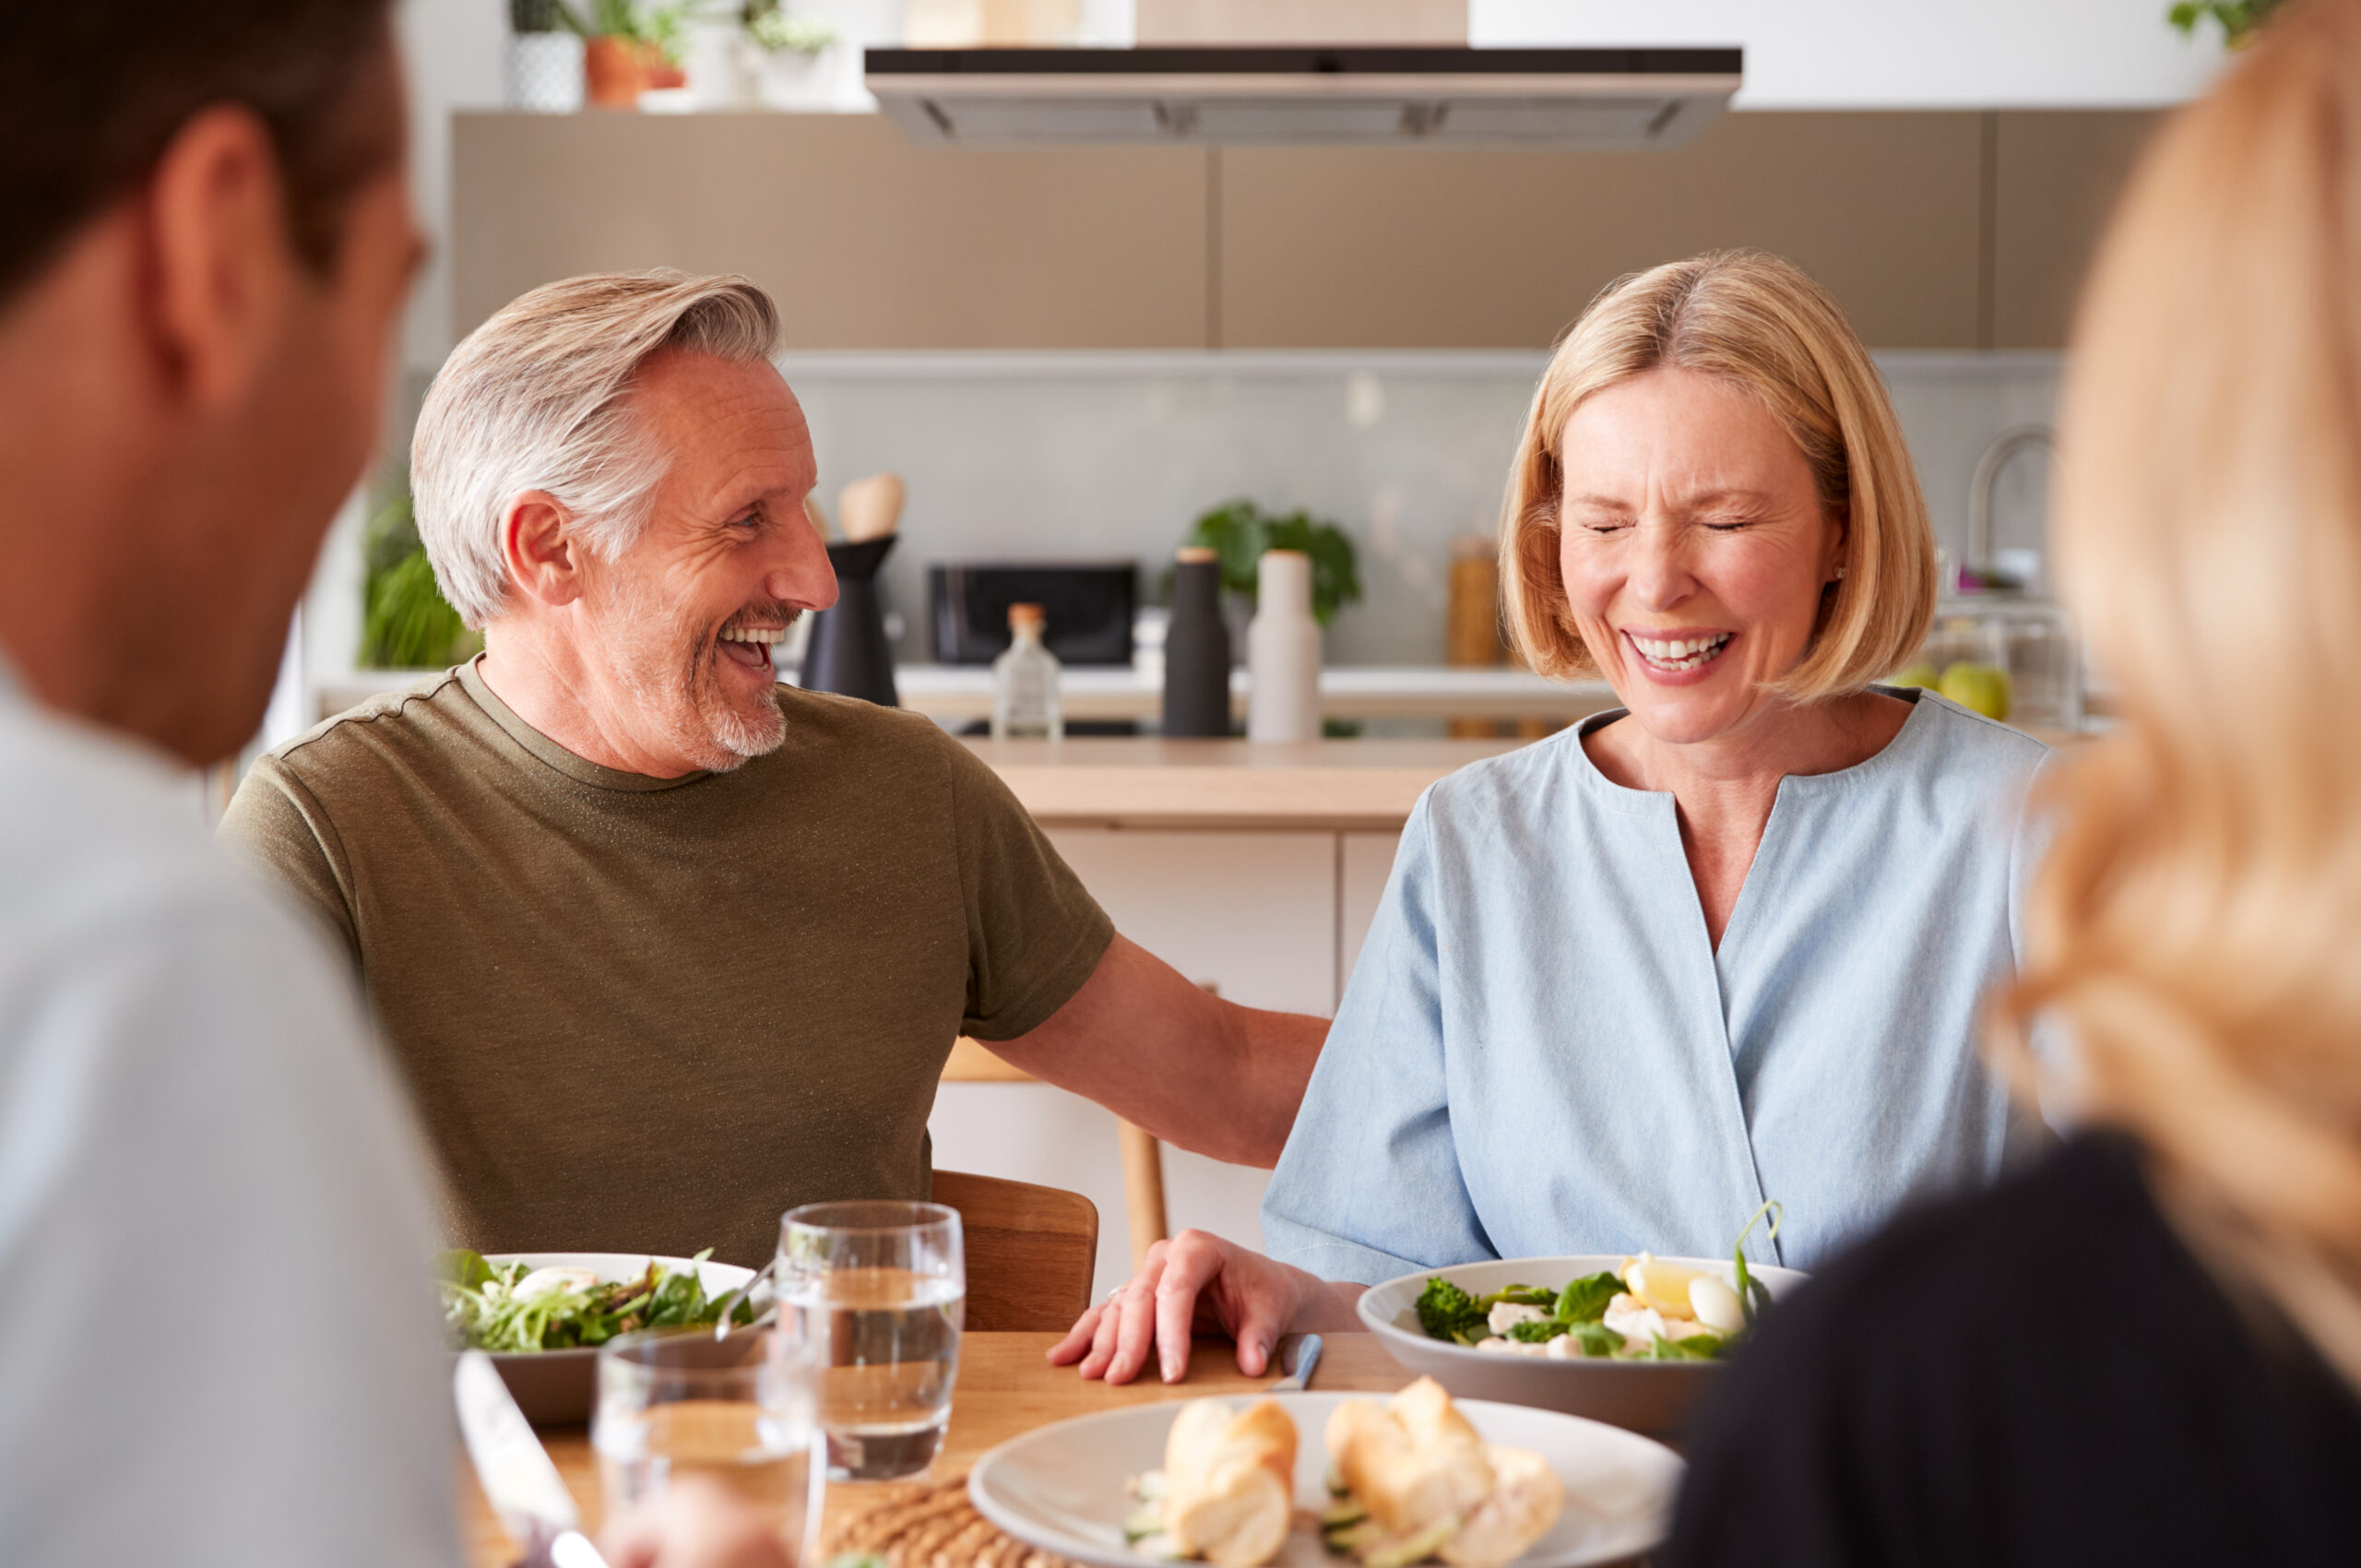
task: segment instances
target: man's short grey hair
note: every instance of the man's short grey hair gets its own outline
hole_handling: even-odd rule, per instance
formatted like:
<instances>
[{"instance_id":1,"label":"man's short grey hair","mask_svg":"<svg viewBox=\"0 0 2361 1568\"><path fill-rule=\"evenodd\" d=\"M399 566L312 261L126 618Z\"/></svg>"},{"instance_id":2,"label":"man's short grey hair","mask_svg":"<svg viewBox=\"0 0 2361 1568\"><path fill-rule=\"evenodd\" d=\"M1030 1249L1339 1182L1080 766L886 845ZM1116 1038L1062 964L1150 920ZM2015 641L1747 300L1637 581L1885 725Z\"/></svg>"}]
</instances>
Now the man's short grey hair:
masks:
<instances>
[{"instance_id":1,"label":"man's short grey hair","mask_svg":"<svg viewBox=\"0 0 2361 1568\"><path fill-rule=\"evenodd\" d=\"M742 276L695 277L668 270L584 275L528 291L494 315L457 346L438 374L423 403L411 448L411 482L417 525L439 587L470 629L501 614L509 591L501 538L502 521L514 498L527 491L544 491L574 516L585 543L610 561L633 542L642 529L667 460L637 430L628 398L642 364L662 350L680 349L739 362L768 361L777 350L778 316L770 296Z\"/></svg>"}]
</instances>

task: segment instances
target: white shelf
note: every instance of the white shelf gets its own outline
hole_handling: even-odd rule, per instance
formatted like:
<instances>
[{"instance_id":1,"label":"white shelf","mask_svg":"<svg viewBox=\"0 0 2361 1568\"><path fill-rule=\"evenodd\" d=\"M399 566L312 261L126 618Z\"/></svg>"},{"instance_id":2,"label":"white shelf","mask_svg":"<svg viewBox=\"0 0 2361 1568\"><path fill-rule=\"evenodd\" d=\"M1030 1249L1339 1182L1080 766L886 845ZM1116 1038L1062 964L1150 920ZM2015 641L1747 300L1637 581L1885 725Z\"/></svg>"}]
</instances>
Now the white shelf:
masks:
<instances>
[{"instance_id":1,"label":"white shelf","mask_svg":"<svg viewBox=\"0 0 2361 1568\"><path fill-rule=\"evenodd\" d=\"M1616 705L1611 689L1598 680L1560 683L1521 670L1371 666L1327 668L1320 675L1323 716L1347 720L1385 718L1575 719ZM1152 719L1161 711L1161 672L1133 668L1068 668L1060 682L1064 717L1073 720ZM989 667L908 664L897 667L896 683L902 707L941 720L957 722L990 718L993 695ZM418 671L359 671L348 680L322 686L320 716L325 717L431 674ZM1250 685L1244 670L1232 671L1232 709L1242 719Z\"/></svg>"},{"instance_id":2,"label":"white shelf","mask_svg":"<svg viewBox=\"0 0 2361 1568\"><path fill-rule=\"evenodd\" d=\"M1604 682L1558 683L1514 669L1452 669L1430 667L1343 667L1323 670L1320 682L1323 714L1340 720L1410 717L1485 719L1577 718L1615 705L1613 694ZM1154 719L1161 711L1162 674L1140 669L1080 667L1064 670L1060 687L1063 716L1072 720ZM959 720L990 718L992 703L991 672L988 667L915 664L897 667L896 684L902 706L940 719ZM1230 677L1233 712L1243 718L1250 688L1247 673L1239 669Z\"/></svg>"}]
</instances>

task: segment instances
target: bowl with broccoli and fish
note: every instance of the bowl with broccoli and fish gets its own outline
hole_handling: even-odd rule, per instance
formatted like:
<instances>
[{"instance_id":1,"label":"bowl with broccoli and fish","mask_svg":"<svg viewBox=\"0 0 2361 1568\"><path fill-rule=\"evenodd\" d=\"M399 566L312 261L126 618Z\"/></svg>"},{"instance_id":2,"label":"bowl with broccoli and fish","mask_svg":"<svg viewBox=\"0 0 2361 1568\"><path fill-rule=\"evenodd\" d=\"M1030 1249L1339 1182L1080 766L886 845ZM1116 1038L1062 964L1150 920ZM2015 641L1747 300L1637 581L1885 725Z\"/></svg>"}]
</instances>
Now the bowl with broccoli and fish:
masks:
<instances>
[{"instance_id":1,"label":"bowl with broccoli and fish","mask_svg":"<svg viewBox=\"0 0 2361 1568\"><path fill-rule=\"evenodd\" d=\"M1676 1431L1690 1406L1721 1364L1739 1353L1759 1317L1806 1277L1797 1271L1750 1261L1739 1245L1727 1259L1597 1254L1483 1262L1411 1274L1369 1289L1358 1306L1361 1319L1405 1368L1436 1378L1453 1395L1556 1409L1658 1436Z\"/></svg>"},{"instance_id":2,"label":"bowl with broccoli and fish","mask_svg":"<svg viewBox=\"0 0 2361 1568\"><path fill-rule=\"evenodd\" d=\"M447 1336L453 1348L487 1350L525 1415L536 1424L565 1424L587 1420L595 1398L598 1348L620 1335L648 1330L710 1328L718 1324L727 1297L754 1277L754 1270L711 1261L708 1249L689 1257L601 1253L481 1253L457 1249L437 1257L436 1271ZM733 1323L750 1324L767 1303L767 1285L759 1287L731 1311Z\"/></svg>"}]
</instances>

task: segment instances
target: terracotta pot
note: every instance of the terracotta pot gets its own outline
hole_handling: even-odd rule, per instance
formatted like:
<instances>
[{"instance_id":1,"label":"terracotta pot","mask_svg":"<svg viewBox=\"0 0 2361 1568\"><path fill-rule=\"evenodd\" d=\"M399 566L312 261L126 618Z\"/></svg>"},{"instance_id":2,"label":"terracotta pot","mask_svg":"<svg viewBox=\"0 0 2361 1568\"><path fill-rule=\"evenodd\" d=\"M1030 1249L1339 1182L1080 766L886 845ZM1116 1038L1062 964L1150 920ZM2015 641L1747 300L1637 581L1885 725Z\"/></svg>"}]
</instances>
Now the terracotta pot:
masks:
<instances>
[{"instance_id":1,"label":"terracotta pot","mask_svg":"<svg viewBox=\"0 0 2361 1568\"><path fill-rule=\"evenodd\" d=\"M640 44L645 89L671 89L684 88L687 84L686 70L666 59L660 50L652 43Z\"/></svg>"},{"instance_id":2,"label":"terracotta pot","mask_svg":"<svg viewBox=\"0 0 2361 1568\"><path fill-rule=\"evenodd\" d=\"M633 40L608 34L587 41L584 55L587 100L594 106L617 109L635 109L641 92L649 86L643 45Z\"/></svg>"}]
</instances>

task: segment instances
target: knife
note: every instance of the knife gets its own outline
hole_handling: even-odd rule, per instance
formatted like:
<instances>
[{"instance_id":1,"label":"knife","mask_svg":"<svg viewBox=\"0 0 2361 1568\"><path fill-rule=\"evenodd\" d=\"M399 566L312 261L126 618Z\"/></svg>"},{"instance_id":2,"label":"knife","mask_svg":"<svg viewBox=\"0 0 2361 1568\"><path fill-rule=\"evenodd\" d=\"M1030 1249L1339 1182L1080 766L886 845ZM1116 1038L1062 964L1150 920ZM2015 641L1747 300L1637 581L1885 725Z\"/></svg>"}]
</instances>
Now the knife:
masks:
<instances>
[{"instance_id":1,"label":"knife","mask_svg":"<svg viewBox=\"0 0 2361 1568\"><path fill-rule=\"evenodd\" d=\"M461 1352L454 1373L454 1396L463 1437L483 1491L507 1534L525 1550L518 1568L608 1568L603 1558L581 1532L575 1501L489 1356L478 1349Z\"/></svg>"},{"instance_id":2,"label":"knife","mask_svg":"<svg viewBox=\"0 0 2361 1568\"><path fill-rule=\"evenodd\" d=\"M1308 1387L1323 1351L1323 1340L1316 1333L1300 1336L1283 1358L1287 1375L1268 1386L1266 1393L1303 1391Z\"/></svg>"}]
</instances>

